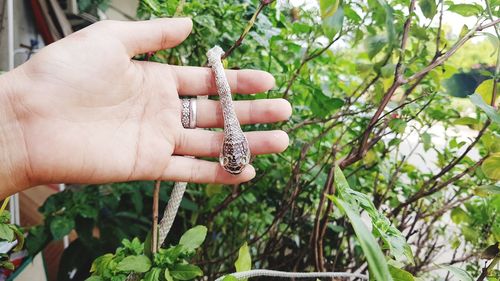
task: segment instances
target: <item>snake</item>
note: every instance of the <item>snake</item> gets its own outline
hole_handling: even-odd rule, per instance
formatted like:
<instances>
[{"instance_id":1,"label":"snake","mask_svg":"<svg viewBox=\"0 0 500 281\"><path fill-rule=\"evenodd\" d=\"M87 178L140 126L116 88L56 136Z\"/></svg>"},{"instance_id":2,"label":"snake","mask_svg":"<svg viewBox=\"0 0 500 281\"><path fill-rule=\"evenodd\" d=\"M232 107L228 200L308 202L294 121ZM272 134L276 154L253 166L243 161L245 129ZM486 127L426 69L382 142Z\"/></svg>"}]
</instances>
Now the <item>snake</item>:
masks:
<instances>
[{"instance_id":1,"label":"snake","mask_svg":"<svg viewBox=\"0 0 500 281\"><path fill-rule=\"evenodd\" d=\"M208 63L214 74L218 94L222 111L224 125L223 130L224 138L219 157L219 161L224 170L232 174L240 174L250 161L251 157L248 141L242 130L234 109L230 88L221 59L224 52L218 45L207 51ZM368 276L360 274L343 272L288 272L257 269L230 274L238 280L262 276L292 278L331 277L336 277L359 278L369 280ZM164 241L169 231L174 220L179 206L186 188L186 183L179 183L175 184L171 197L167 205L159 230L160 246ZM138 279L137 275L131 274L127 277L127 281ZM216 281L223 280L226 276L216 279Z\"/></svg>"},{"instance_id":2,"label":"snake","mask_svg":"<svg viewBox=\"0 0 500 281\"><path fill-rule=\"evenodd\" d=\"M249 163L251 158L251 153L249 147L248 141L242 130L236 115L233 103L231 91L221 59L224 52L221 47L215 46L207 52L208 64L211 68L215 78L215 82L222 112L223 122L223 141L219 156L219 160L220 164L224 170L234 175L240 174Z\"/></svg>"},{"instance_id":3,"label":"snake","mask_svg":"<svg viewBox=\"0 0 500 281\"><path fill-rule=\"evenodd\" d=\"M250 161L251 157L248 141L242 130L234 109L230 88L221 59L224 52L219 46L215 46L207 52L208 64L213 71L222 111L224 126L224 135L223 142L219 157L219 161L224 170L235 175L240 174ZM159 245L161 246L170 230L178 210L181 201L186 188L187 183L183 182L176 182L169 200L159 227ZM180 117L190 119L187 115Z\"/></svg>"}]
</instances>

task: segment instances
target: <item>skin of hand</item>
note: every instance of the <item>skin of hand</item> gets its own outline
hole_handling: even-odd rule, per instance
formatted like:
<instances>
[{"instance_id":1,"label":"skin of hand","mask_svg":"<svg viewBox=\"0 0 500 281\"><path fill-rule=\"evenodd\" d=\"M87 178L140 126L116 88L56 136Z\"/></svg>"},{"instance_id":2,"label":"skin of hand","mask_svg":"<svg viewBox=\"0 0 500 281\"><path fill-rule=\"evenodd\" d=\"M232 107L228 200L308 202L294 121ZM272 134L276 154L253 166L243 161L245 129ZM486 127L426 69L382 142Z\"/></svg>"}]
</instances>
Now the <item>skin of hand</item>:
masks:
<instances>
[{"instance_id":1,"label":"skin of hand","mask_svg":"<svg viewBox=\"0 0 500 281\"><path fill-rule=\"evenodd\" d=\"M132 60L134 55L173 47L181 43L191 32L192 22L187 17L136 22L105 21L96 23L44 48L26 63L0 77L0 172L0 197L4 197L26 188L41 184L65 182L76 183L100 183L158 179L172 181L233 184L248 181L255 176L255 169L249 165L241 174L234 176L224 171L217 162L190 158L184 156L207 157L218 157L223 137L222 132L197 129L183 129L180 119L180 96L211 95L216 94L215 80L209 68L170 65ZM284 99L236 101L235 108L241 124L269 123L288 119L291 114L291 105ZM266 91L274 87L274 79L269 73L255 70L226 70L233 93L250 94ZM258 131L246 133L252 154L278 153L287 148L289 140L284 131ZM215 100L198 100L197 126L201 128L221 128L223 123L220 105Z\"/></svg>"}]
</instances>

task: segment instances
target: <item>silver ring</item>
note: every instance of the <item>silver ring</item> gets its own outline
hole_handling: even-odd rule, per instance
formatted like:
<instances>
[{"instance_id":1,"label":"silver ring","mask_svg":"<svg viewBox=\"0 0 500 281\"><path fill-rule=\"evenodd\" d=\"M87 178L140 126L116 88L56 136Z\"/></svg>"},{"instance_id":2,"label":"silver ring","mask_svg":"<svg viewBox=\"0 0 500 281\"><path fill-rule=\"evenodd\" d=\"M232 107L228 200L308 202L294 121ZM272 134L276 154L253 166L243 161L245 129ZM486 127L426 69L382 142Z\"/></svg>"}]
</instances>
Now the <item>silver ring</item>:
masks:
<instances>
[{"instance_id":1,"label":"silver ring","mask_svg":"<svg viewBox=\"0 0 500 281\"><path fill-rule=\"evenodd\" d=\"M196 104L196 98L182 98L181 101L181 122L183 127L191 129L196 128L196 115L197 111Z\"/></svg>"}]
</instances>

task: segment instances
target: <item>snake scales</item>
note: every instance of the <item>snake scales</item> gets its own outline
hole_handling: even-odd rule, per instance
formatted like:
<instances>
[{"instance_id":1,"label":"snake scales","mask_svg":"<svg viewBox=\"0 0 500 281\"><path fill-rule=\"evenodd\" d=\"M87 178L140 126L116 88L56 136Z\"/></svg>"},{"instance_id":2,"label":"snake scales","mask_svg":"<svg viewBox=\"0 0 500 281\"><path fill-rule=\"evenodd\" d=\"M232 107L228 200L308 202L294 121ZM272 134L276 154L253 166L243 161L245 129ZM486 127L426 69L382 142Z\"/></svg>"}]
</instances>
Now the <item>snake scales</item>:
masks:
<instances>
[{"instance_id":1,"label":"snake scales","mask_svg":"<svg viewBox=\"0 0 500 281\"><path fill-rule=\"evenodd\" d=\"M224 138L219 158L219 162L226 171L232 174L238 174L242 172L245 167L250 161L251 155L248 142L241 128L235 112L232 100L230 87L221 61L221 56L225 53L218 45L207 51L208 63L214 73L217 90L220 98L220 104L222 108L224 123Z\"/></svg>"},{"instance_id":2,"label":"snake scales","mask_svg":"<svg viewBox=\"0 0 500 281\"><path fill-rule=\"evenodd\" d=\"M220 163L225 170L232 174L238 174L242 172L245 166L249 164L251 156L248 142L242 130L239 122L235 113L234 106L232 100L230 87L225 74L221 59L224 52L218 45L207 52L208 63L214 73L217 90L220 97L220 102L223 114L224 124L224 137L219 159ZM368 280L368 276L356 273L338 272L286 272L270 270L251 270L232 274L237 280L261 276L289 278L333 277L358 278ZM181 201L186 187L186 183L176 183L166 209L161 224L165 227L160 227L160 244L164 241L176 216L177 210ZM216 279L216 281L222 280L225 276ZM133 279L126 278L129 281Z\"/></svg>"},{"instance_id":3,"label":"snake scales","mask_svg":"<svg viewBox=\"0 0 500 281\"><path fill-rule=\"evenodd\" d=\"M217 91L220 97L220 102L222 109L224 121L224 137L219 159L221 166L227 171L232 174L238 174L242 172L244 168L250 161L251 156L248 142L241 128L235 113L231 95L230 87L225 74L221 60L221 57L224 52L218 45L207 52L208 63L214 73L216 83ZM164 241L170 230L178 210L181 201L186 188L187 183L183 182L176 182L169 201L160 224L159 231L159 236L160 246Z\"/></svg>"}]
</instances>

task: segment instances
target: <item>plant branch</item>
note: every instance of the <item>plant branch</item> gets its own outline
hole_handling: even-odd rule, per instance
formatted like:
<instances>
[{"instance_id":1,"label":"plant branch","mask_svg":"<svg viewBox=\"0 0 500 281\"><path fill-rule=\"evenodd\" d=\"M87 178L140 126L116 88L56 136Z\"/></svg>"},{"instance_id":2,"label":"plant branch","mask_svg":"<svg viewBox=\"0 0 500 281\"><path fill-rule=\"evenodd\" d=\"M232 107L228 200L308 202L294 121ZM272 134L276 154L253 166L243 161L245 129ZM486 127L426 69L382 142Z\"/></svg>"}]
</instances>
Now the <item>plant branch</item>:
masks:
<instances>
[{"instance_id":1,"label":"plant branch","mask_svg":"<svg viewBox=\"0 0 500 281\"><path fill-rule=\"evenodd\" d=\"M440 57L432 61L428 66L416 73L407 78L402 80L401 83L406 83L415 80L424 75L443 63L448 59L462 46L471 38L474 36L477 31L481 31L487 28L495 25L500 23L500 19L498 19L493 21L486 24L481 25L477 24L465 35L461 38L445 53Z\"/></svg>"},{"instance_id":2,"label":"plant branch","mask_svg":"<svg viewBox=\"0 0 500 281\"><path fill-rule=\"evenodd\" d=\"M161 182L160 180L156 180L153 192L153 201L152 220L151 247L151 251L154 255L158 250L158 223L159 193Z\"/></svg>"},{"instance_id":3,"label":"plant branch","mask_svg":"<svg viewBox=\"0 0 500 281\"><path fill-rule=\"evenodd\" d=\"M231 55L234 50L240 46L247 35L255 23L257 17L265 7L273 2L274 0L271 1L267 0L261 0L260 4L256 11L254 13L250 20L248 22L245 28L240 36L236 42L223 54L222 59L224 59Z\"/></svg>"},{"instance_id":4,"label":"plant branch","mask_svg":"<svg viewBox=\"0 0 500 281\"><path fill-rule=\"evenodd\" d=\"M287 86L283 94L282 98L287 99L289 95L289 92L293 84L299 75L303 67L310 61L316 58L321 55L327 50L337 41L341 38L342 31L340 31L336 37L331 41L323 48L316 52L312 54L307 54L310 49L310 45L307 47L300 64L294 72L291 78L287 84Z\"/></svg>"},{"instance_id":5,"label":"plant branch","mask_svg":"<svg viewBox=\"0 0 500 281\"><path fill-rule=\"evenodd\" d=\"M420 190L404 202L397 206L391 213L391 215L397 215L400 211L403 208L425 197L435 193L439 191L447 186L463 177L465 175L479 167L486 158L485 156L473 165L469 167L462 172L443 182L434 186L430 189L426 191L425 188L420 189Z\"/></svg>"},{"instance_id":6,"label":"plant branch","mask_svg":"<svg viewBox=\"0 0 500 281\"><path fill-rule=\"evenodd\" d=\"M394 81L384 96L375 113L372 117L370 121L362 135L358 150L343 160L341 162L339 166L342 168L348 166L362 158L368 149L369 141L370 136L374 128L385 108L396 91L402 84L404 68L403 67L404 53L406 49L408 39L411 26L412 18L415 7L416 0L412 0L410 4L408 17L405 22L401 42L401 47L399 59L395 69Z\"/></svg>"},{"instance_id":7,"label":"plant branch","mask_svg":"<svg viewBox=\"0 0 500 281\"><path fill-rule=\"evenodd\" d=\"M497 257L493 259L487 267L483 268L481 274L478 278L477 281L483 281L488 275L490 270L495 267L498 262L500 261L500 257Z\"/></svg>"},{"instance_id":8,"label":"plant branch","mask_svg":"<svg viewBox=\"0 0 500 281\"><path fill-rule=\"evenodd\" d=\"M438 58L441 54L440 45L441 39L442 23L444 11L444 5L443 0L440 0L439 5L440 3L440 8L439 23L437 31L436 40L436 49L435 53L434 60Z\"/></svg>"}]
</instances>

